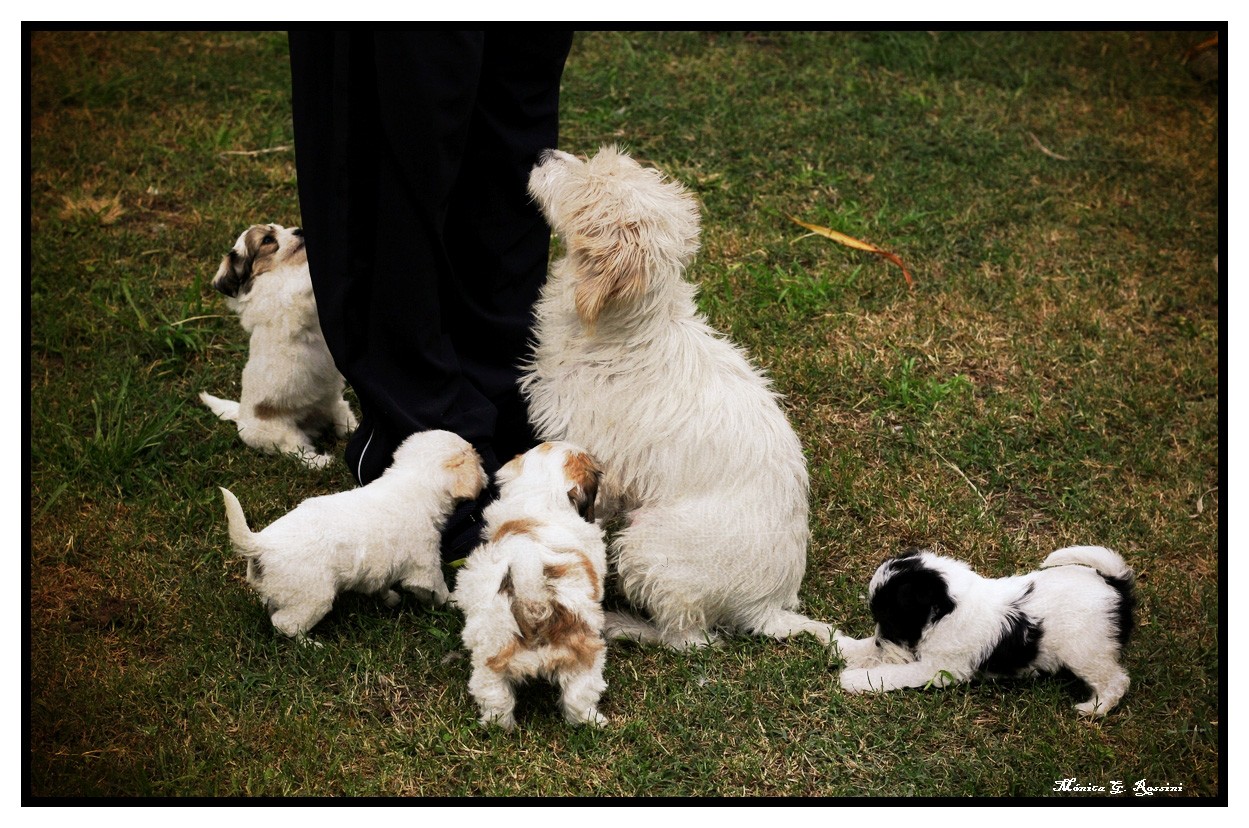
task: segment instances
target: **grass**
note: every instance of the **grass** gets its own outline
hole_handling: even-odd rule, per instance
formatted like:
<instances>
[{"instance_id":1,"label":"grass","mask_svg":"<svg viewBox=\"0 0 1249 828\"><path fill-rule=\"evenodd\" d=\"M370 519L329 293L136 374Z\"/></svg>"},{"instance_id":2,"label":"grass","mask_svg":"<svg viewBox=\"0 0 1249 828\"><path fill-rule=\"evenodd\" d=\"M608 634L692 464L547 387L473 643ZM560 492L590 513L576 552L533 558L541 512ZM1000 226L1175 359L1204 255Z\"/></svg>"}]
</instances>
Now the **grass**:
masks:
<instances>
[{"instance_id":1,"label":"grass","mask_svg":"<svg viewBox=\"0 0 1249 828\"><path fill-rule=\"evenodd\" d=\"M562 147L581 153L615 141L689 185L704 204L704 248L691 270L704 312L770 372L810 459L813 542L801 597L809 614L867 634L866 581L882 557L912 544L934 547L996 576L1029 569L1060 545L1097 542L1121 550L1140 574L1140 629L1125 658L1134 687L1112 716L1089 722L1071 710L1083 689L1064 677L860 698L838 691L838 660L810 639L779 643L747 639L692 654L625 645L610 648L604 709L614 724L601 734L565 727L546 687L527 689L514 736L477 728L454 611L346 596L317 630L323 649L300 648L276 636L229 550L217 484L230 486L262 526L306 498L352 485L341 463L318 472L249 450L194 399L201 389L232 396L245 358L245 335L206 285L224 250L251 221L299 222L285 36L272 33L33 33L30 50L29 487L29 675L25 797L294 795L577 796L1055 797L1055 779L1182 785L1184 798L1224 799L1220 579L1220 88L1193 80L1178 59L1203 33L603 33L579 35L564 77ZM913 291L889 262L802 233L787 214L865 239L900 255L916 277Z\"/></svg>"}]
</instances>

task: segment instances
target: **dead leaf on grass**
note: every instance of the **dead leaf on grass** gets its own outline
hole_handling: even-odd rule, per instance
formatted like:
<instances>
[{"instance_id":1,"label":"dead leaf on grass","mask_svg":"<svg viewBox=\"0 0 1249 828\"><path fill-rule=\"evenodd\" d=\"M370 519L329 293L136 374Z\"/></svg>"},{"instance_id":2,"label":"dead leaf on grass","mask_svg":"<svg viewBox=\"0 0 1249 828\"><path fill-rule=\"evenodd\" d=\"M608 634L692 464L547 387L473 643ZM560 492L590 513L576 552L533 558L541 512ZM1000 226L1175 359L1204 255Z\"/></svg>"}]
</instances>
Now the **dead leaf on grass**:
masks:
<instances>
[{"instance_id":1,"label":"dead leaf on grass","mask_svg":"<svg viewBox=\"0 0 1249 828\"><path fill-rule=\"evenodd\" d=\"M823 236L846 246L878 255L890 261L899 266L906 280L908 287L913 288L913 280L901 258L872 244L862 241L829 228L804 222L792 216L787 216L790 220L815 234Z\"/></svg>"},{"instance_id":2,"label":"dead leaf on grass","mask_svg":"<svg viewBox=\"0 0 1249 828\"><path fill-rule=\"evenodd\" d=\"M85 194L77 197L62 196L63 206L58 216L63 220L69 220L86 216L94 217L102 225L106 226L116 223L125 212L121 204L120 194L109 197L96 197L90 194Z\"/></svg>"}]
</instances>

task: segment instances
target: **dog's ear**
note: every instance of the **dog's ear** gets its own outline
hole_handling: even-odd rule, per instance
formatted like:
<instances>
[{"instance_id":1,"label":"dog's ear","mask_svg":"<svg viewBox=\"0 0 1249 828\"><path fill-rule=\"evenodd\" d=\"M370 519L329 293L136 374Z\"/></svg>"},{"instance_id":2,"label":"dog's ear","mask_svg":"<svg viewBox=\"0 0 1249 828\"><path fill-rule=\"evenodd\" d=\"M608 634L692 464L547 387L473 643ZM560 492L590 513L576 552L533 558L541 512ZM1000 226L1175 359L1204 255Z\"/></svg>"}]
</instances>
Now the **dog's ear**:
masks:
<instances>
[{"instance_id":1,"label":"dog's ear","mask_svg":"<svg viewBox=\"0 0 1249 828\"><path fill-rule=\"evenodd\" d=\"M241 256L237 251L232 249L222 260L218 270L211 283L214 289L229 297L237 297L244 286L250 284L252 259L247 256Z\"/></svg>"},{"instance_id":2,"label":"dog's ear","mask_svg":"<svg viewBox=\"0 0 1249 828\"><path fill-rule=\"evenodd\" d=\"M494 480L497 486L501 486L517 478L521 472L524 461L524 454L517 454L511 460L496 471L494 475Z\"/></svg>"},{"instance_id":3,"label":"dog's ear","mask_svg":"<svg viewBox=\"0 0 1249 828\"><path fill-rule=\"evenodd\" d=\"M452 479L450 488L451 496L457 500L469 500L477 497L480 493L483 482L483 473L481 469L481 462L475 450L470 448L455 455L444 462L444 469L451 473Z\"/></svg>"},{"instance_id":4,"label":"dog's ear","mask_svg":"<svg viewBox=\"0 0 1249 828\"><path fill-rule=\"evenodd\" d=\"M617 300L631 301L641 297L648 290L650 265L649 254L642 240L642 230L638 222L630 221L607 227L601 232L578 235L568 239L568 248L578 271L578 281L575 291L575 306L583 324L591 328L597 321L603 309L609 302Z\"/></svg>"},{"instance_id":5,"label":"dog's ear","mask_svg":"<svg viewBox=\"0 0 1249 828\"><path fill-rule=\"evenodd\" d=\"M594 507L600 484L601 472L591 457L583 452L570 453L565 463L565 476L573 484L568 491L569 500L577 510L579 515L592 524L595 520Z\"/></svg>"}]
</instances>

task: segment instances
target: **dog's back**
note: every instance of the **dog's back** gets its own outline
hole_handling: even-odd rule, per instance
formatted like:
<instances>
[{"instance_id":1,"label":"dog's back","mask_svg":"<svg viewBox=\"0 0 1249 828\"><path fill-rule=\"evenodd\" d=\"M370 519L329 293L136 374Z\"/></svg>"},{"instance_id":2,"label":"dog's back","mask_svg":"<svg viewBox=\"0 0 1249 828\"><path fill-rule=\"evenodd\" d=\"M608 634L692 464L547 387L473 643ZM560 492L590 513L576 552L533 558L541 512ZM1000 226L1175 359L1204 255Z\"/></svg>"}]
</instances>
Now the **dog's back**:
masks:
<instances>
[{"instance_id":1,"label":"dog's back","mask_svg":"<svg viewBox=\"0 0 1249 828\"><path fill-rule=\"evenodd\" d=\"M1118 632L1118 641L1121 648L1126 646L1134 629L1136 600L1134 591L1135 573L1119 554L1107 548L1095 546L1074 546L1057 550L1049 555L1042 564L1043 569L1067 566L1081 566L1093 569L1116 595L1113 612Z\"/></svg>"}]
</instances>

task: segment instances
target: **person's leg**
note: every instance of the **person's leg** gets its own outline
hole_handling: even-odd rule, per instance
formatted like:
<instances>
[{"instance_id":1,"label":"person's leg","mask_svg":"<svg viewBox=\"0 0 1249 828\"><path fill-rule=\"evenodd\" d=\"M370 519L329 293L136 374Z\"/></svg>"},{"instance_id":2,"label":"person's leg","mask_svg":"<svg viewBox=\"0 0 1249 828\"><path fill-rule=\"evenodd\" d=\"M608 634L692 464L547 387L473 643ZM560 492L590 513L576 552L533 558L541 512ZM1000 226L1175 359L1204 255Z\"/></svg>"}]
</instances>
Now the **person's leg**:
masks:
<instances>
[{"instance_id":1,"label":"person's leg","mask_svg":"<svg viewBox=\"0 0 1249 828\"><path fill-rule=\"evenodd\" d=\"M450 198L461 165L480 74L483 36L479 33L417 32L354 33L321 32L290 35L297 159L304 230L322 329L338 367L356 392L364 417L344 456L361 485L377 477L389 466L394 449L410 433L435 428L450 430L470 441L493 464L494 405L463 376L451 330L460 322L445 315L442 293L456 279L442 239Z\"/></svg>"},{"instance_id":2,"label":"person's leg","mask_svg":"<svg viewBox=\"0 0 1249 828\"><path fill-rule=\"evenodd\" d=\"M550 231L527 191L528 177L542 150L558 146L559 83L572 40L572 32L486 32L481 77L462 164L449 204L445 234L447 254L452 263L453 280L442 286L445 318L465 377L490 401L497 412L493 435L496 463L503 464L535 443L526 407L517 387L521 363L529 353L533 305L546 278Z\"/></svg>"}]
</instances>

